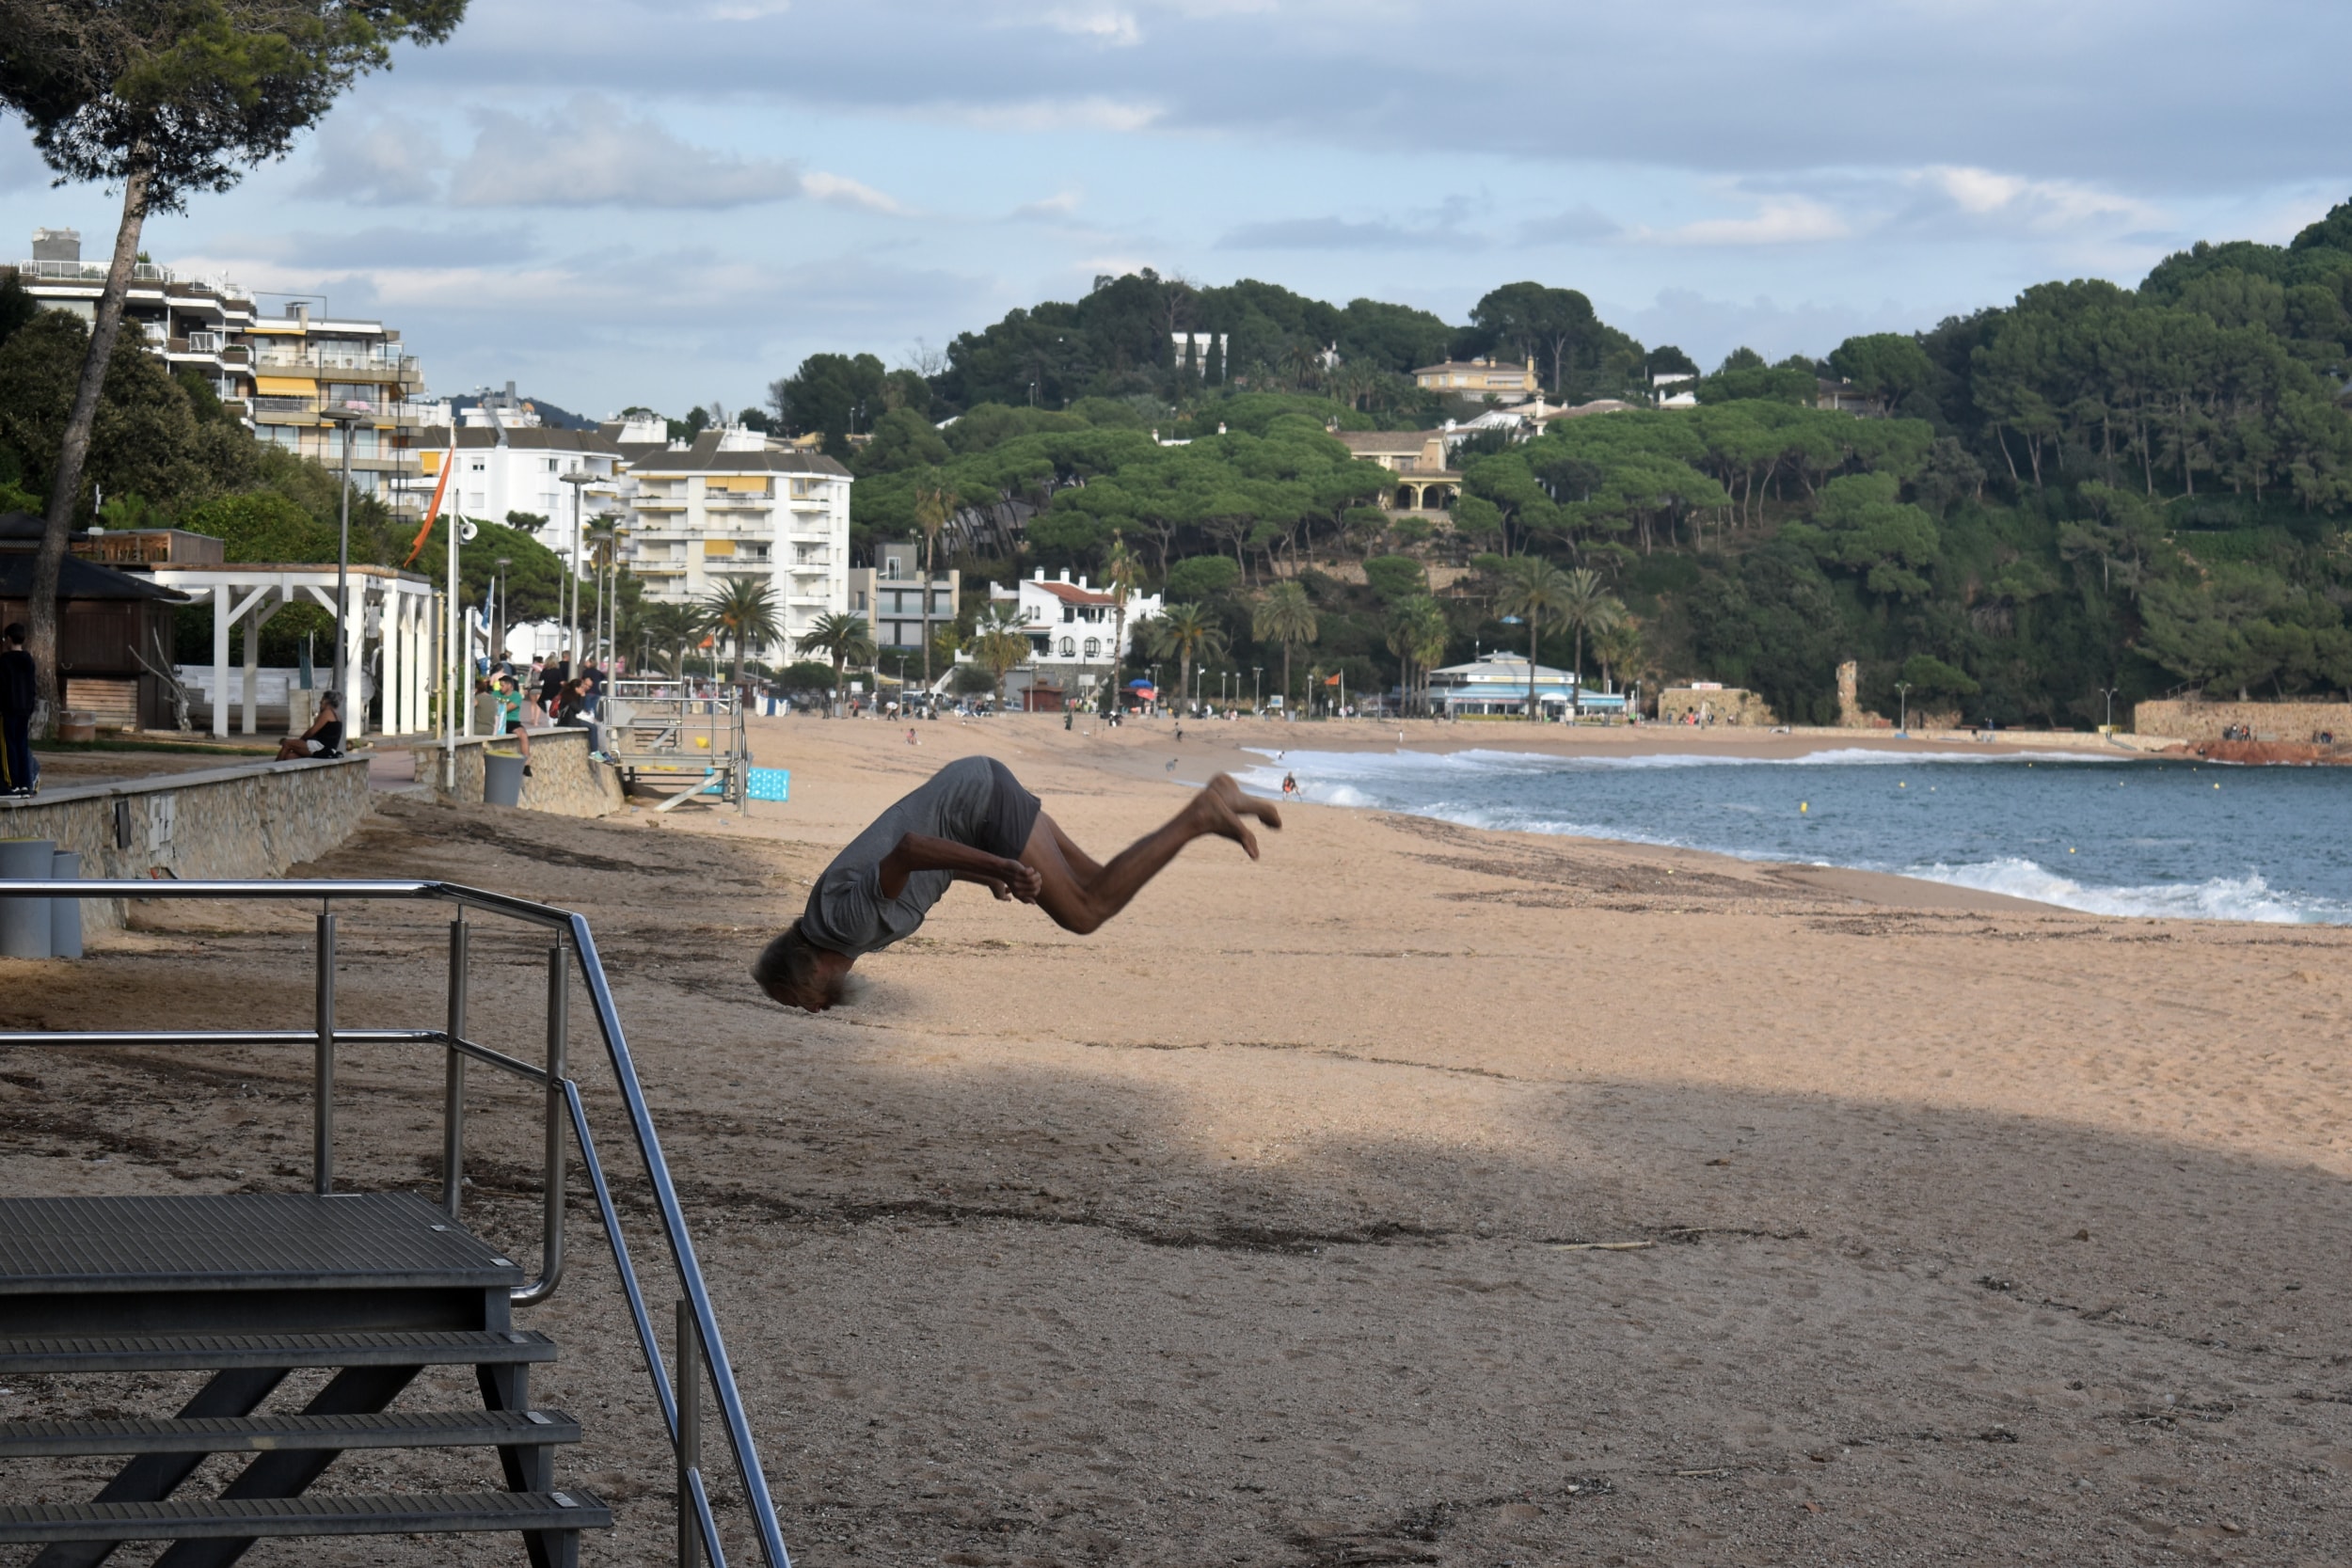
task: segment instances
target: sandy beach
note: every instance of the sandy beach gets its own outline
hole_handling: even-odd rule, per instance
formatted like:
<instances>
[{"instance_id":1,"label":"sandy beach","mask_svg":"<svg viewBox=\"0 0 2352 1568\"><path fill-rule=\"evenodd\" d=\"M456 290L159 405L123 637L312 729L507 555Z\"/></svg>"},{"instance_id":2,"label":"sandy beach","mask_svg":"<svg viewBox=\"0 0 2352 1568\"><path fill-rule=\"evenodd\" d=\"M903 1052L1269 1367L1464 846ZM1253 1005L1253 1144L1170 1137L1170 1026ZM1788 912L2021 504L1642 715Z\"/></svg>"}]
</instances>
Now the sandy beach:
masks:
<instances>
[{"instance_id":1,"label":"sandy beach","mask_svg":"<svg viewBox=\"0 0 2352 1568\"><path fill-rule=\"evenodd\" d=\"M2341 1562L2352 1556L2352 1274L2346 930L2108 919L1904 879L1296 805L1254 864L1226 842L1196 844L1117 921L1085 940L962 887L913 940L865 962L866 995L821 1019L786 1013L751 990L743 971L833 852L888 801L955 755L999 755L1098 858L1164 819L1193 782L1284 740L1271 724L1097 725L1039 717L919 724L755 719L759 762L793 770L790 804L592 823L395 799L318 873L442 877L568 904L593 919L719 1299L799 1563L1239 1565ZM308 1167L307 1056L22 1053L0 1069L0 1183L17 1193L289 1189ZM14 1028L116 1025L167 1011L182 1026L301 1025L310 1003L305 914L159 905L79 967L0 963L0 1011ZM616 1502L621 1527L585 1548L591 1563L663 1560L671 1525L668 1464L590 1208L577 1208L574 1275L529 1322L566 1347L541 1386L589 1431L564 1471ZM439 1060L356 1053L346 1067L345 1168L354 1183L421 1187L437 1180ZM349 916L343 1014L355 1027L435 1017L440 927L412 910ZM472 1220L507 1246L533 1244L535 1111L520 1090L485 1088ZM1776 756L1891 738L1408 724L1406 746L1750 748ZM538 949L488 938L479 945L484 1037L533 1054ZM253 1563L505 1562L511 1542L327 1544L254 1551ZM473 1469L347 1455L327 1478L335 1490ZM38 1378L0 1397L9 1418L69 1413L87 1389ZM574 1045L612 1159L620 1132L584 1027ZM1314 748L1395 747L1395 725L1313 725Z\"/></svg>"}]
</instances>

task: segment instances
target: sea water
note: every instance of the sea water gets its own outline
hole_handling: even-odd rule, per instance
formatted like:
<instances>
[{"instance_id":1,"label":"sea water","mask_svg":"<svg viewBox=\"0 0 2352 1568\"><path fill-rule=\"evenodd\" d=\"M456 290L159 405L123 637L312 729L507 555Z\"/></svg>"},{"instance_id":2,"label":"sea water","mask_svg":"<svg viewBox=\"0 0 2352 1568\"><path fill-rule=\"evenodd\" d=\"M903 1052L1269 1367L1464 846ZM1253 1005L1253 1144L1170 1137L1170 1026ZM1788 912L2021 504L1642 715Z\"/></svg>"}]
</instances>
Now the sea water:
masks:
<instances>
[{"instance_id":1,"label":"sea water","mask_svg":"<svg viewBox=\"0 0 2352 1568\"><path fill-rule=\"evenodd\" d=\"M1480 828L1579 835L1690 847L1745 858L1893 872L2108 915L2352 924L2352 772L2333 768L2233 768L2201 762L2064 752L1980 755L1828 749L1788 761L1693 754L1571 758L1494 750L1420 753L1406 748L1384 753L1260 750L1266 761L1239 776L1253 793L1276 794L1288 771L1310 801L1417 814Z\"/></svg>"}]
</instances>

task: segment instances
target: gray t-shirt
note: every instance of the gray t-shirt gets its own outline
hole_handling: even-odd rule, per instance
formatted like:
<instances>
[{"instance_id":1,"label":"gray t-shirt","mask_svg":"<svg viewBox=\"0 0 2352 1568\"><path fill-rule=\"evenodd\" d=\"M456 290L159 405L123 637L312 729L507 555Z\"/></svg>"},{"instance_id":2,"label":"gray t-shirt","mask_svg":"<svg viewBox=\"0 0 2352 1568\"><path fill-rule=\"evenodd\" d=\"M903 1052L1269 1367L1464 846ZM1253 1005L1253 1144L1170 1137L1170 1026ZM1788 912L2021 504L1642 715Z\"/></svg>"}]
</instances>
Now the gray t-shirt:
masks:
<instances>
[{"instance_id":1,"label":"gray t-shirt","mask_svg":"<svg viewBox=\"0 0 2352 1568\"><path fill-rule=\"evenodd\" d=\"M1000 776L1010 779L992 758L967 757L946 765L932 778L888 808L833 861L817 880L800 921L802 935L813 945L858 958L911 935L953 882L952 873L933 870L912 872L899 896L884 899L880 889L880 863L909 832L978 847L990 845Z\"/></svg>"}]
</instances>

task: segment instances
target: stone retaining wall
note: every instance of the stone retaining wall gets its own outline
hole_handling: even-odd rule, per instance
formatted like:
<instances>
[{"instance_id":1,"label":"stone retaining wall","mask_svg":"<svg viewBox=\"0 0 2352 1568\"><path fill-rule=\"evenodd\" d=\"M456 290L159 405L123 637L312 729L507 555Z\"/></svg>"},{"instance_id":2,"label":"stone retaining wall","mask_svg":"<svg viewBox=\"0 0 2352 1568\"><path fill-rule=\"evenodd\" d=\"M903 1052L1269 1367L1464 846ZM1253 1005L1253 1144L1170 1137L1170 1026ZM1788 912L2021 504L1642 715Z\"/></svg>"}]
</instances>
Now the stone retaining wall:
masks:
<instances>
[{"instance_id":1,"label":"stone retaining wall","mask_svg":"<svg viewBox=\"0 0 2352 1568\"><path fill-rule=\"evenodd\" d=\"M144 780L49 789L31 799L0 798L0 836L53 839L59 848L82 853L82 876L91 879L148 879L161 872L183 879L275 878L294 863L316 859L341 845L355 832L371 809L367 764L362 756L328 761L272 762L165 775ZM124 922L121 900L84 900L84 925L89 928L119 927Z\"/></svg>"},{"instance_id":2,"label":"stone retaining wall","mask_svg":"<svg viewBox=\"0 0 2352 1568\"><path fill-rule=\"evenodd\" d=\"M2133 727L2137 736L2196 741L2219 741L2225 728L2243 727L2256 740L2308 744L2321 732L2331 733L2343 740L2352 741L2352 705L2332 703L2248 703L2169 700L2139 703L2134 709Z\"/></svg>"},{"instance_id":3,"label":"stone retaining wall","mask_svg":"<svg viewBox=\"0 0 2352 1568\"><path fill-rule=\"evenodd\" d=\"M592 817L612 815L627 804L616 770L590 758L588 732L582 729L550 728L531 730L531 772L523 781L519 803L522 808L564 816ZM479 804L484 800L485 752L493 746L504 753L517 750L513 736L492 738L477 736L454 742L454 784L449 781L443 748L437 743L419 745L411 750L415 781L429 785L441 799L461 804Z\"/></svg>"}]
</instances>

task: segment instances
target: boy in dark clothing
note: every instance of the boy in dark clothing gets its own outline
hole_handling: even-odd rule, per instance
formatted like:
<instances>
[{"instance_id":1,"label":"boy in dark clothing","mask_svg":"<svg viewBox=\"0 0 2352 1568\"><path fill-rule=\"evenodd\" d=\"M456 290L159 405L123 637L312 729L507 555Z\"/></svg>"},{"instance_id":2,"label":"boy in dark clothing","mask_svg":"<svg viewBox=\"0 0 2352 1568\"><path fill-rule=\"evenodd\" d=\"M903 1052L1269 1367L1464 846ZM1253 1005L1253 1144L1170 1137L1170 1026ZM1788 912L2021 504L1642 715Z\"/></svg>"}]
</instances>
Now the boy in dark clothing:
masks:
<instances>
[{"instance_id":1,"label":"boy in dark clothing","mask_svg":"<svg viewBox=\"0 0 2352 1568\"><path fill-rule=\"evenodd\" d=\"M1245 816L1279 830L1279 815L1272 804L1245 797L1231 778L1219 773L1168 823L1102 865L1086 855L999 761L977 756L954 761L890 808L845 848L818 879L801 918L764 950L752 969L755 981L773 1001L818 1013L836 1004L850 990L849 973L857 958L902 940L921 925L930 908L959 879L988 887L997 898L1038 905L1062 928L1087 935L1114 915L1189 842L1204 835L1227 836L1256 860L1258 845Z\"/></svg>"},{"instance_id":2,"label":"boy in dark clothing","mask_svg":"<svg viewBox=\"0 0 2352 1568\"><path fill-rule=\"evenodd\" d=\"M31 795L38 776L30 748L29 730L38 699L36 665L24 646L27 631L22 623L10 623L0 635L0 794Z\"/></svg>"}]
</instances>

